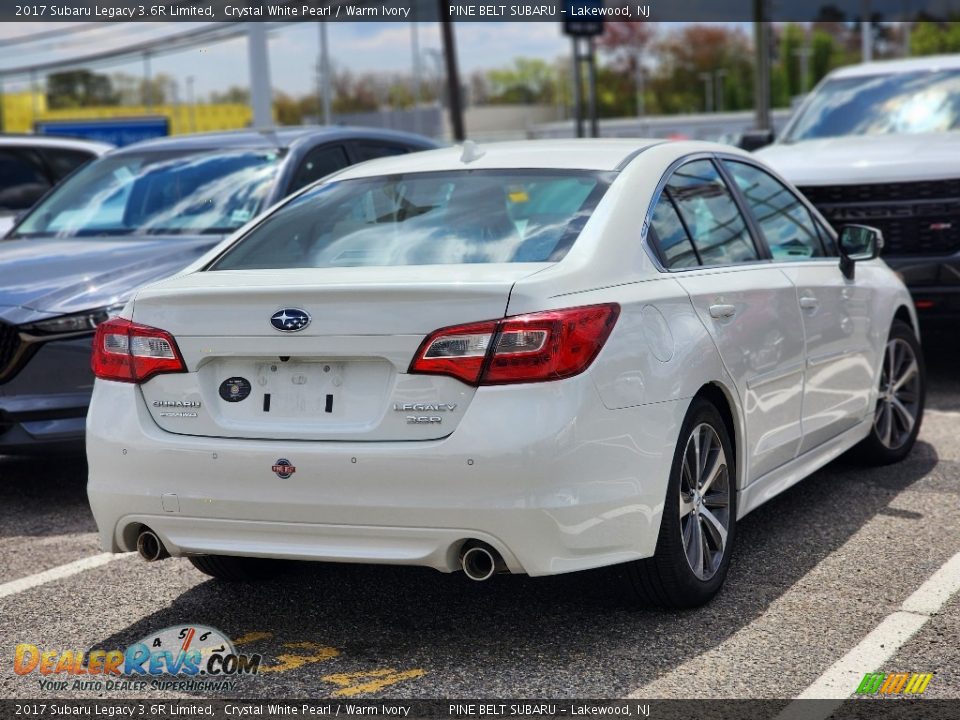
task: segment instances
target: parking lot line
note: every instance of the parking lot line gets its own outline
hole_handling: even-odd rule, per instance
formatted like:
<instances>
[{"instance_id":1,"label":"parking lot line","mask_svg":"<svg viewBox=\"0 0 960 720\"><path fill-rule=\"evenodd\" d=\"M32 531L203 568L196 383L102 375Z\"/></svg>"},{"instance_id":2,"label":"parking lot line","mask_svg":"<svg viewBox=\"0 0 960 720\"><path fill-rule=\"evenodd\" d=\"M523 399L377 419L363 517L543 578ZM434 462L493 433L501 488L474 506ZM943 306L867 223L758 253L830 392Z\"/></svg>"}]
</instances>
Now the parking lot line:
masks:
<instances>
[{"instance_id":1,"label":"parking lot line","mask_svg":"<svg viewBox=\"0 0 960 720\"><path fill-rule=\"evenodd\" d=\"M941 610L951 597L960 590L960 553L956 553L902 603L901 608L890 614L852 649L837 661L809 686L796 697L798 701L816 699L835 700L834 704L817 704L815 715L810 715L814 708L806 704L792 703L778 716L776 720L791 720L801 717L805 720L828 717L842 701L852 695L858 684L866 673L875 671L885 663L937 613Z\"/></svg>"},{"instance_id":2,"label":"parking lot line","mask_svg":"<svg viewBox=\"0 0 960 720\"><path fill-rule=\"evenodd\" d=\"M84 558L6 583L0 584L0 598L17 594L41 585L68 577L106 564L125 555L110 553L100 553L100 554Z\"/></svg>"}]
</instances>

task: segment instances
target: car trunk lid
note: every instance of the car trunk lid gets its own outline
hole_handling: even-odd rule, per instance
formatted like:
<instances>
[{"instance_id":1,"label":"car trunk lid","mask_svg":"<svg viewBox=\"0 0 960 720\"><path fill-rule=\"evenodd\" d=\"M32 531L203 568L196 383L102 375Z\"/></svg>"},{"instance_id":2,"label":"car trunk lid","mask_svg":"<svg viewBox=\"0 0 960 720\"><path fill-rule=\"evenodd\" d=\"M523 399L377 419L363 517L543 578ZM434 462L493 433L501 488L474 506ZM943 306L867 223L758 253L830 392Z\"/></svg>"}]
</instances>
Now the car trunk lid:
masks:
<instances>
[{"instance_id":1,"label":"car trunk lid","mask_svg":"<svg viewBox=\"0 0 960 720\"><path fill-rule=\"evenodd\" d=\"M514 282L543 268L544 264L475 265L203 272L177 278L141 292L134 306L133 321L166 330L174 336L189 371L158 376L141 385L143 397L156 423L166 431L189 435L256 439L385 441L438 439L452 433L474 394L474 388L447 376L407 375L407 369L425 335L443 326L503 317ZM276 313L292 317L299 311L307 314L310 322L299 330L277 329L270 321Z\"/></svg>"}]
</instances>

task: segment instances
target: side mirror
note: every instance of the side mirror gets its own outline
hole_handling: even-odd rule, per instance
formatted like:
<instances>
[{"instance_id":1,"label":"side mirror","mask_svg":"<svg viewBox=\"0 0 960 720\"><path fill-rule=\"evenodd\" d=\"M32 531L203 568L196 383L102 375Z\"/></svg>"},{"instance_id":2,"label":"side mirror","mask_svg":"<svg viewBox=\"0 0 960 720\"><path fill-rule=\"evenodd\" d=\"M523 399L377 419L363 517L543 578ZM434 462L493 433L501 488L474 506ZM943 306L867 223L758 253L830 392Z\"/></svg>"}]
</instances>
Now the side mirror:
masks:
<instances>
[{"instance_id":1,"label":"side mirror","mask_svg":"<svg viewBox=\"0 0 960 720\"><path fill-rule=\"evenodd\" d=\"M883 237L881 231L872 227L861 225L846 225L841 228L839 236L840 268L846 278L853 279L855 263L861 261L871 260L878 257L883 247Z\"/></svg>"},{"instance_id":2,"label":"side mirror","mask_svg":"<svg viewBox=\"0 0 960 720\"><path fill-rule=\"evenodd\" d=\"M743 133L740 138L739 147L744 150L751 152L771 144L775 138L774 132L770 129L764 130L748 130Z\"/></svg>"}]
</instances>

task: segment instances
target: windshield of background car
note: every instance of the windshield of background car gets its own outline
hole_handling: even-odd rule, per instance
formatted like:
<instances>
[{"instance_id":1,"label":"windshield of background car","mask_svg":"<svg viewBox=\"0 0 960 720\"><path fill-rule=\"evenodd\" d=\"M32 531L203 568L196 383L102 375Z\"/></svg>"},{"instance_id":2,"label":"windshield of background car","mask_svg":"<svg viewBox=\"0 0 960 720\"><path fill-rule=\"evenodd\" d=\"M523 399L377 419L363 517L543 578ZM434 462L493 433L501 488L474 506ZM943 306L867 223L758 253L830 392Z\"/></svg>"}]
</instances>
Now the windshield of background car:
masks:
<instances>
[{"instance_id":1,"label":"windshield of background car","mask_svg":"<svg viewBox=\"0 0 960 720\"><path fill-rule=\"evenodd\" d=\"M556 262L567 253L614 176L610 173L546 170L465 170L385 176L333 182L307 191L262 221L208 268L214 270L384 266L485 263Z\"/></svg>"},{"instance_id":2,"label":"windshield of background car","mask_svg":"<svg viewBox=\"0 0 960 720\"><path fill-rule=\"evenodd\" d=\"M854 135L908 134L956 130L960 124L960 70L937 70L859 77L838 78L827 82L816 90L784 137L782 142L788 142Z\"/></svg>"},{"instance_id":3,"label":"windshield of background car","mask_svg":"<svg viewBox=\"0 0 960 720\"><path fill-rule=\"evenodd\" d=\"M60 238L103 236L178 234L226 234L246 223L261 210L275 180L281 156L278 151L243 150L206 152L182 151L127 153L101 158L74 174L29 213L11 237L53 236Z\"/></svg>"}]
</instances>

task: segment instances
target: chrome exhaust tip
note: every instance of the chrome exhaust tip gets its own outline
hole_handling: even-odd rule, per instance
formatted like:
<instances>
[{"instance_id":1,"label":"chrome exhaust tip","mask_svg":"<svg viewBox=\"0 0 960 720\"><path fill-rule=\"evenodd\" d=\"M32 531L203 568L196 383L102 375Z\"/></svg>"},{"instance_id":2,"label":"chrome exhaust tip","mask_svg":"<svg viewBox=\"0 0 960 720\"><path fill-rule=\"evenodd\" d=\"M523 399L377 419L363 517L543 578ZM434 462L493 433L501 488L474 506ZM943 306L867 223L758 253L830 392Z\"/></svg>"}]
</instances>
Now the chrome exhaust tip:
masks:
<instances>
[{"instance_id":1,"label":"chrome exhaust tip","mask_svg":"<svg viewBox=\"0 0 960 720\"><path fill-rule=\"evenodd\" d=\"M169 557L169 554L157 535L151 530L145 527L140 532L137 539L137 551L142 558L148 562L154 562Z\"/></svg>"},{"instance_id":2,"label":"chrome exhaust tip","mask_svg":"<svg viewBox=\"0 0 960 720\"><path fill-rule=\"evenodd\" d=\"M483 543L475 542L467 542L461 550L460 560L462 570L469 579L480 582L490 579L495 573L507 571L506 565L499 553L491 547Z\"/></svg>"}]
</instances>

